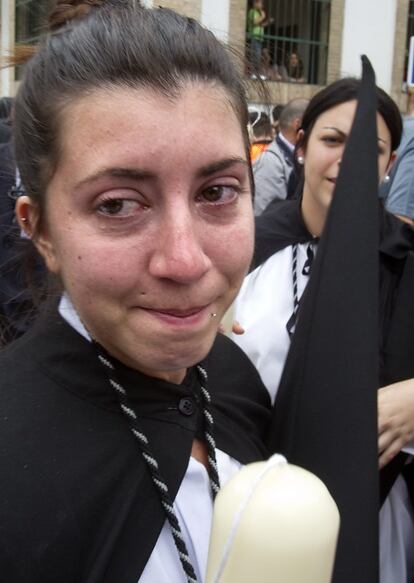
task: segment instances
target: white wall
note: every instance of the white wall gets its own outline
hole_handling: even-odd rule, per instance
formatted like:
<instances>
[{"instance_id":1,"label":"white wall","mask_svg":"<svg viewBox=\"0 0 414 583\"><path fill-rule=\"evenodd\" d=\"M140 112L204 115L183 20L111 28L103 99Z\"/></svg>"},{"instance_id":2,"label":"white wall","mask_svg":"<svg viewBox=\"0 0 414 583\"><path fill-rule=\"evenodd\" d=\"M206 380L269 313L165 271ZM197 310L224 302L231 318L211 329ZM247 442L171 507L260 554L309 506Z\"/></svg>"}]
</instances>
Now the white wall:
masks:
<instances>
[{"instance_id":1,"label":"white wall","mask_svg":"<svg viewBox=\"0 0 414 583\"><path fill-rule=\"evenodd\" d=\"M376 73L377 84L387 91L391 91L393 52L394 54L394 39L396 19L397 0L346 0L345 7L345 17L343 33L343 46L341 64L341 76L351 75L359 77L361 72L360 55L365 53L372 63Z\"/></svg>"},{"instance_id":2,"label":"white wall","mask_svg":"<svg viewBox=\"0 0 414 583\"><path fill-rule=\"evenodd\" d=\"M202 0L201 13L201 23L208 28L223 42L227 42L228 38L229 26L230 4L229 5L230 0Z\"/></svg>"}]
</instances>

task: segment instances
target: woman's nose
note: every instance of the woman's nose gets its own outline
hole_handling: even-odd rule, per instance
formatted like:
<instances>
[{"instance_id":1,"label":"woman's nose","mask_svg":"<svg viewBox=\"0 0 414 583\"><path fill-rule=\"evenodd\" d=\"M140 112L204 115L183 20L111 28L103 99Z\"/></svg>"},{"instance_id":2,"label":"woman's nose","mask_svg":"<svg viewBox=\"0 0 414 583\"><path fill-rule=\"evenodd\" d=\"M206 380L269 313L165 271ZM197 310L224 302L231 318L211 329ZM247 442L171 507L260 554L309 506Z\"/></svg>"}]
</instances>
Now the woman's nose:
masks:
<instances>
[{"instance_id":1,"label":"woman's nose","mask_svg":"<svg viewBox=\"0 0 414 583\"><path fill-rule=\"evenodd\" d=\"M150 261L150 272L154 277L172 280L181 283L191 283L200 279L210 268L212 264L210 257L205 253L203 243L206 239L200 225L196 225L195 220L190 214L186 217L169 219L160 230L159 237L155 244L155 249Z\"/></svg>"}]
</instances>

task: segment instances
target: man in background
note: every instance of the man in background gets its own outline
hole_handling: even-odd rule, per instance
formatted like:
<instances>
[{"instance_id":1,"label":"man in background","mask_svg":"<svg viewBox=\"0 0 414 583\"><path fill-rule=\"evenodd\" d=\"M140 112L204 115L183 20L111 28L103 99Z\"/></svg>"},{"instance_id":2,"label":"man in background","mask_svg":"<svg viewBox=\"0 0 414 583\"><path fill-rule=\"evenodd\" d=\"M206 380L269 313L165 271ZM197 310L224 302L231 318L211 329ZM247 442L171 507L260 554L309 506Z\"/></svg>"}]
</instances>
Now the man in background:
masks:
<instances>
[{"instance_id":1,"label":"man in background","mask_svg":"<svg viewBox=\"0 0 414 583\"><path fill-rule=\"evenodd\" d=\"M386 209L402 220L414 226L414 111L412 111L410 116L404 119L404 126L402 140L397 152L397 158L389 174L388 179L381 187L380 196L384 197Z\"/></svg>"},{"instance_id":2,"label":"man in background","mask_svg":"<svg viewBox=\"0 0 414 583\"><path fill-rule=\"evenodd\" d=\"M294 165L294 152L298 131L301 125L303 114L309 101L305 99L293 99L282 110L279 120L279 133L268 148L257 160L253 167L255 186L255 199L254 208L256 216L260 215L269 204L276 199L286 199L293 189L288 187Z\"/></svg>"}]
</instances>

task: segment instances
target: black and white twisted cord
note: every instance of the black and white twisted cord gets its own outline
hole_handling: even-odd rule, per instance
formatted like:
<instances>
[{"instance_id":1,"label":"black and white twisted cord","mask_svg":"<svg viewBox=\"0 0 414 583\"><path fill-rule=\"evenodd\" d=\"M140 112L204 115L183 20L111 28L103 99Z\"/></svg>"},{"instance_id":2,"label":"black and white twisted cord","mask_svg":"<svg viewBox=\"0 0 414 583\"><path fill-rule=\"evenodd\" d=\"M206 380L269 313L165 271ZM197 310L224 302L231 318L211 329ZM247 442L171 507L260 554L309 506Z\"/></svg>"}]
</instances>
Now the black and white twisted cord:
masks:
<instances>
[{"instance_id":1,"label":"black and white twisted cord","mask_svg":"<svg viewBox=\"0 0 414 583\"><path fill-rule=\"evenodd\" d=\"M116 377L115 368L108 356L102 352L101 348L97 344L99 361L106 368L110 385L115 391L118 397L121 409L127 418L132 432L138 443L143 457L147 465L154 485L157 491L172 533L173 539L188 583L197 583L197 577L189 555L175 511L168 487L160 472L158 463L151 451L148 439L139 427L137 415L129 403L126 391ZM207 389L208 377L204 368L198 365L197 369L199 373L203 403L205 435L210 471L210 481L213 499L220 488L215 451L215 442L213 432L213 418L210 412L211 397Z\"/></svg>"},{"instance_id":2,"label":"black and white twisted cord","mask_svg":"<svg viewBox=\"0 0 414 583\"><path fill-rule=\"evenodd\" d=\"M298 243L292 246L292 274L293 296L293 312L286 325L286 328L290 338L291 338L295 330L298 308L299 310L300 300L298 296L298 274L297 265ZM309 243L307 249L307 257L302 270L302 274L309 277L314 258L314 251L313 246L317 241L316 239Z\"/></svg>"},{"instance_id":3,"label":"black and white twisted cord","mask_svg":"<svg viewBox=\"0 0 414 583\"><path fill-rule=\"evenodd\" d=\"M201 365L197 365L197 369L200 378L201 392L203 400L204 426L204 431L206 443L210 474L210 481L213 498L214 499L220 489L220 484L216 456L216 446L214 436L214 421L210 410L211 402L211 397L207 389L208 379L207 372Z\"/></svg>"},{"instance_id":4,"label":"black and white twisted cord","mask_svg":"<svg viewBox=\"0 0 414 583\"><path fill-rule=\"evenodd\" d=\"M297 262L298 244L294 244L292 248L292 273L293 295L293 312L286 325L286 328L290 338L291 338L294 333L297 315L297 312L299 308L298 288L297 267Z\"/></svg>"}]
</instances>

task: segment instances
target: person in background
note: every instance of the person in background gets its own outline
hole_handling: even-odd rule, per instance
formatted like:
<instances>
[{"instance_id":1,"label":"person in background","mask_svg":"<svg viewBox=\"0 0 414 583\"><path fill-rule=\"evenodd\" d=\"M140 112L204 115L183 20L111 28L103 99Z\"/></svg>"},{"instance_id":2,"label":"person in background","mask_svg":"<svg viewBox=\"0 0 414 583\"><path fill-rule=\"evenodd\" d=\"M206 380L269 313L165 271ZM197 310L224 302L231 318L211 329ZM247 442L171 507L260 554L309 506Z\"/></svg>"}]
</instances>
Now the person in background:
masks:
<instances>
[{"instance_id":1,"label":"person in background","mask_svg":"<svg viewBox=\"0 0 414 583\"><path fill-rule=\"evenodd\" d=\"M282 80L282 76L280 75L278 70L278 66L272 62L272 57L271 59L270 51L268 47L263 47L262 50L261 62L260 71L260 75L263 80L278 81Z\"/></svg>"},{"instance_id":2,"label":"person in background","mask_svg":"<svg viewBox=\"0 0 414 583\"><path fill-rule=\"evenodd\" d=\"M247 16L247 28L249 44L250 63L251 73L251 78L255 80L260 73L262 55L262 50L264 38L264 30L273 20L268 18L263 7L263 0L253 0L252 6L249 10Z\"/></svg>"},{"instance_id":3,"label":"person in background","mask_svg":"<svg viewBox=\"0 0 414 583\"><path fill-rule=\"evenodd\" d=\"M293 52L288 55L284 64L281 68L281 74L283 81L287 82L302 83L306 83L306 79L303 74L303 65L302 61L299 56L297 52Z\"/></svg>"},{"instance_id":4,"label":"person in background","mask_svg":"<svg viewBox=\"0 0 414 583\"><path fill-rule=\"evenodd\" d=\"M380 194L384 200L387 210L395 215L399 218L414 227L414 117L405 117L403 127L403 135L400 147L397 152L397 158L393 167L381 187Z\"/></svg>"},{"instance_id":5,"label":"person in background","mask_svg":"<svg viewBox=\"0 0 414 583\"><path fill-rule=\"evenodd\" d=\"M294 167L294 153L297 137L297 133L300 127L303 114L309 101L305 99L293 99L282 110L279 120L279 133L263 155L257 160L253 167L255 186L255 196L254 211L256 216L260 215L271 202L276 199L284 200L294 189L293 183L289 188L289 183Z\"/></svg>"},{"instance_id":6,"label":"person in background","mask_svg":"<svg viewBox=\"0 0 414 583\"><path fill-rule=\"evenodd\" d=\"M259 111L250 113L251 120L250 125L252 137L251 140L250 152L251 162L253 163L261 154L267 150L273 139L272 127L269 116L264 112Z\"/></svg>"},{"instance_id":7,"label":"person in background","mask_svg":"<svg viewBox=\"0 0 414 583\"><path fill-rule=\"evenodd\" d=\"M254 228L245 88L229 53L213 34L194 21L165 8L147 9L135 0L61 0L51 10L48 32L25 67L15 103L14 142L25 193L15 202L19 226L41 254L50 273L60 280L60 295L25 335L0 352L1 467L0 494L0 573L3 581L26 583L176 583L204 581L214 498L220 487L244 464L268 457L263 438L270 419L270 400L256 370L241 350L218 331L221 318L236 295L253 255Z\"/></svg>"},{"instance_id":8,"label":"person in background","mask_svg":"<svg viewBox=\"0 0 414 583\"><path fill-rule=\"evenodd\" d=\"M253 269L245 280L235 304L234 317L245 331L243 335L235 335L234 339L257 367L277 407L278 388L295 327L296 316L302 295L308 283L313 261L325 223L355 112L359 81L355 79L343 79L330 85L314 96L304 114L297 145L298 159L303 168L303 189L300 199L275 202L256 220L256 242ZM404 454L414 454L414 380L406 371L413 368L414 356L413 344L402 348L409 356L403 364L405 372L389 370L387 356L401 352L401 330L390 340L396 309L409 314L412 301L412 292L407 296L405 309L396 300L406 264L412 261L414 246L414 231L387 212L381 211L380 268L380 369L378 381L378 463L381 470L381 484L385 483L387 468L404 449ZM388 485L391 490L384 502L380 515L381 583L414 581L414 528L412 458L408 457L407 472L404 463ZM401 116L396 105L386 93L377 88L378 107L377 120L379 180L383 180L394 161L402 130Z\"/></svg>"}]
</instances>

